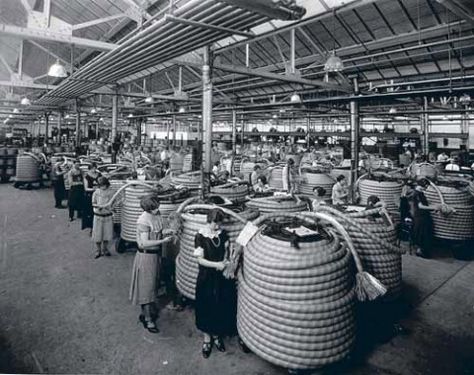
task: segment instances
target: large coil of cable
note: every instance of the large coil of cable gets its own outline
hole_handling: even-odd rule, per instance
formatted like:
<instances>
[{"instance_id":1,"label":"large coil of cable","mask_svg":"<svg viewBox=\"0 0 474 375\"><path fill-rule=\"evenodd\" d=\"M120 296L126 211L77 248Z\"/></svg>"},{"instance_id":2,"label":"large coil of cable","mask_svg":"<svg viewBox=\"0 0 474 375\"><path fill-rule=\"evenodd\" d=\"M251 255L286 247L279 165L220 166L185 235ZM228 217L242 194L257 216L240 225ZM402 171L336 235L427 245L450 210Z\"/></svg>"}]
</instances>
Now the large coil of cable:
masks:
<instances>
[{"instance_id":1,"label":"large coil of cable","mask_svg":"<svg viewBox=\"0 0 474 375\"><path fill-rule=\"evenodd\" d=\"M189 198L191 194L188 190L185 189L181 190L176 190L171 192L166 190L163 194L159 193L155 194L160 202L160 209L159 207L160 214L165 221L174 213L176 212L179 207L185 200Z\"/></svg>"},{"instance_id":2,"label":"large coil of cable","mask_svg":"<svg viewBox=\"0 0 474 375\"><path fill-rule=\"evenodd\" d=\"M122 207L124 196L124 192L122 192L112 207L113 219L113 223L115 224L119 224L121 223L122 213ZM111 191L115 194L121 187L125 185L127 181L123 180L110 180L110 187Z\"/></svg>"},{"instance_id":3,"label":"large coil of cable","mask_svg":"<svg viewBox=\"0 0 474 375\"><path fill-rule=\"evenodd\" d=\"M187 173L185 172L189 172L193 170L193 158L191 153L187 154L186 154L183 159L183 163L182 172Z\"/></svg>"},{"instance_id":4,"label":"large coil of cable","mask_svg":"<svg viewBox=\"0 0 474 375\"><path fill-rule=\"evenodd\" d=\"M136 242L136 226L138 217L143 213L143 211L140 205L140 201L142 197L151 194L151 190L144 186L140 185L136 186L132 185L126 187L124 190L124 198L122 204L121 229L121 238L126 241L132 242Z\"/></svg>"},{"instance_id":5,"label":"large coil of cable","mask_svg":"<svg viewBox=\"0 0 474 375\"><path fill-rule=\"evenodd\" d=\"M195 247L194 244L194 239L197 232L206 225L206 212L200 209L194 210L195 205L190 205L181 216L182 222L182 229L180 237L180 247L179 254L176 261L176 284L179 291L186 297L193 300L195 299L195 287L198 274L198 267L197 260L194 254ZM244 226L244 224L233 217L226 217L223 224L223 228L227 231L232 244ZM249 220L253 220L258 216L258 212L250 209L238 210L238 214L244 219Z\"/></svg>"},{"instance_id":6,"label":"large coil of cable","mask_svg":"<svg viewBox=\"0 0 474 375\"><path fill-rule=\"evenodd\" d=\"M310 168L304 168L301 172L302 181L299 188L299 192L304 195L313 196L313 191L314 187L323 187L326 191L325 197L330 198L332 193L332 189L336 181L330 176L328 174L319 172Z\"/></svg>"},{"instance_id":7,"label":"large coil of cable","mask_svg":"<svg viewBox=\"0 0 474 375\"><path fill-rule=\"evenodd\" d=\"M38 159L33 156L24 154L26 155L20 155L17 157L16 168L16 182L36 182L41 179Z\"/></svg>"},{"instance_id":8,"label":"large coil of cable","mask_svg":"<svg viewBox=\"0 0 474 375\"><path fill-rule=\"evenodd\" d=\"M272 188L278 190L282 190L283 188L282 174L283 172L283 165L278 165L276 166L271 168L268 180L268 185Z\"/></svg>"},{"instance_id":9,"label":"large coil of cable","mask_svg":"<svg viewBox=\"0 0 474 375\"><path fill-rule=\"evenodd\" d=\"M192 172L184 173L180 175L176 176L174 174L171 178L171 183L176 186L181 186L186 188L192 191L196 194L201 185L201 172L199 171L194 171Z\"/></svg>"},{"instance_id":10,"label":"large coil of cable","mask_svg":"<svg viewBox=\"0 0 474 375\"><path fill-rule=\"evenodd\" d=\"M347 211L342 212L328 206L320 206L318 212L326 212L340 219L351 238L365 270L382 282L387 289L384 299L389 300L397 298L401 292L402 284L402 261L400 249L396 246L398 233L395 225L390 224L390 218L383 219L383 216L389 214L382 208L377 208L369 210L355 212L349 207Z\"/></svg>"},{"instance_id":11,"label":"large coil of cable","mask_svg":"<svg viewBox=\"0 0 474 375\"><path fill-rule=\"evenodd\" d=\"M435 179L438 175L438 171L436 166L432 164L424 162L425 163L413 163L410 167L409 172L411 177L417 179L427 178L431 179Z\"/></svg>"},{"instance_id":12,"label":"large coil of cable","mask_svg":"<svg viewBox=\"0 0 474 375\"><path fill-rule=\"evenodd\" d=\"M241 163L240 169L240 173L245 181L249 181L249 177L252 172L254 171L254 166L259 165L262 170L266 168L270 165L270 162L264 159L260 159L256 161L252 161L243 159Z\"/></svg>"},{"instance_id":13,"label":"large coil of cable","mask_svg":"<svg viewBox=\"0 0 474 375\"><path fill-rule=\"evenodd\" d=\"M474 181L473 181L471 182L470 182L468 186L468 190L473 197L474 195Z\"/></svg>"},{"instance_id":14,"label":"large coil of cable","mask_svg":"<svg viewBox=\"0 0 474 375\"><path fill-rule=\"evenodd\" d=\"M429 186L425 193L427 199L430 206L437 206L443 203L455 209L455 211L448 214L441 212L432 212L431 215L433 220L434 230L434 236L438 238L453 240L465 240L474 239L474 198L469 191L469 187L463 187L459 188L447 186L438 185L437 188L442 195L442 198L433 186Z\"/></svg>"},{"instance_id":15,"label":"large coil of cable","mask_svg":"<svg viewBox=\"0 0 474 375\"><path fill-rule=\"evenodd\" d=\"M358 184L359 193L362 204L366 204L368 197L375 195L386 204L388 211L394 216L395 221L399 216L399 203L403 185L397 181L379 181L368 179L361 179Z\"/></svg>"},{"instance_id":16,"label":"large coil of cable","mask_svg":"<svg viewBox=\"0 0 474 375\"><path fill-rule=\"evenodd\" d=\"M239 276L237 325L240 337L255 354L276 365L292 369L309 369L321 367L344 359L352 349L355 338L355 321L352 260L344 244L337 236L323 237L311 242L300 242L297 248L292 246L290 242L260 233L255 235L246 248L243 263L243 269Z\"/></svg>"},{"instance_id":17,"label":"large coil of cable","mask_svg":"<svg viewBox=\"0 0 474 375\"><path fill-rule=\"evenodd\" d=\"M228 199L234 202L239 203L245 201L247 196L249 192L248 184L225 184L227 185L217 186L211 187L211 193L216 194L220 196Z\"/></svg>"},{"instance_id":18,"label":"large coil of cable","mask_svg":"<svg viewBox=\"0 0 474 375\"><path fill-rule=\"evenodd\" d=\"M264 197L260 198L254 198L250 199L247 203L247 207L253 208L258 210L261 214L265 213L282 212L300 212L308 210L307 203L300 200L296 198L290 197Z\"/></svg>"},{"instance_id":19,"label":"large coil of cable","mask_svg":"<svg viewBox=\"0 0 474 375\"><path fill-rule=\"evenodd\" d=\"M184 156L179 153L173 153L169 161L170 167L170 171L174 174L181 174L183 170L184 162Z\"/></svg>"}]
</instances>

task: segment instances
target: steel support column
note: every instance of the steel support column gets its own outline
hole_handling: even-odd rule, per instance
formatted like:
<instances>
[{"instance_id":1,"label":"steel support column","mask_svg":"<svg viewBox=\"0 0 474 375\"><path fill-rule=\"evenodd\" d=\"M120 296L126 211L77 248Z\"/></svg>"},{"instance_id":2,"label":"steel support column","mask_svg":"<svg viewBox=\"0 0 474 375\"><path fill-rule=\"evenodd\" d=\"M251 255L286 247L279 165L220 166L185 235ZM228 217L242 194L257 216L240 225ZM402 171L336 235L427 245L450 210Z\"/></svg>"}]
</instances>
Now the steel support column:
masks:
<instances>
[{"instance_id":1,"label":"steel support column","mask_svg":"<svg viewBox=\"0 0 474 375\"><path fill-rule=\"evenodd\" d=\"M172 146L175 147L176 147L176 129L177 131L176 116L174 115L172 116L173 130L173 139Z\"/></svg>"},{"instance_id":2,"label":"steel support column","mask_svg":"<svg viewBox=\"0 0 474 375\"><path fill-rule=\"evenodd\" d=\"M137 146L139 146L141 145L141 141L142 123L142 119L138 117L136 125L137 133L136 142Z\"/></svg>"},{"instance_id":3,"label":"steel support column","mask_svg":"<svg viewBox=\"0 0 474 375\"><path fill-rule=\"evenodd\" d=\"M309 149L310 145L310 126L311 120L310 122L310 118L308 115L307 120L306 135L306 139L307 149Z\"/></svg>"},{"instance_id":4,"label":"steel support column","mask_svg":"<svg viewBox=\"0 0 474 375\"><path fill-rule=\"evenodd\" d=\"M234 161L236 154L236 146L237 126L237 116L236 111L234 108L232 111L232 155L230 168L230 172L231 178L233 175L233 171Z\"/></svg>"},{"instance_id":5,"label":"steel support column","mask_svg":"<svg viewBox=\"0 0 474 375\"><path fill-rule=\"evenodd\" d=\"M58 112L57 128L58 132L58 143L60 146L61 142L61 130L62 126L63 114L62 112Z\"/></svg>"},{"instance_id":6,"label":"steel support column","mask_svg":"<svg viewBox=\"0 0 474 375\"><path fill-rule=\"evenodd\" d=\"M422 132L423 136L422 141L422 151L425 156L428 157L429 149L429 124L428 103L428 99L425 95L425 97L423 97L423 104L422 127Z\"/></svg>"},{"instance_id":7,"label":"steel support column","mask_svg":"<svg viewBox=\"0 0 474 375\"><path fill-rule=\"evenodd\" d=\"M75 141L75 145L76 147L80 146L81 140L81 131L80 126L81 120L81 116L80 112L79 107L76 107L76 126L75 128L76 132Z\"/></svg>"},{"instance_id":8,"label":"steel support column","mask_svg":"<svg viewBox=\"0 0 474 375\"><path fill-rule=\"evenodd\" d=\"M350 116L351 138L351 179L350 183L352 187L357 179L357 173L359 161L359 141L360 143L359 134L360 127L359 116L359 102L354 100L350 101ZM357 78L354 78L353 82L354 90L355 95L359 94L359 90ZM355 192L352 189L353 197Z\"/></svg>"},{"instance_id":9,"label":"steel support column","mask_svg":"<svg viewBox=\"0 0 474 375\"><path fill-rule=\"evenodd\" d=\"M118 110L118 95L113 95L112 98L112 120L111 137L110 141L113 145L116 142L117 134ZM116 152L112 146L112 163L116 163L116 156L117 158Z\"/></svg>"},{"instance_id":10,"label":"steel support column","mask_svg":"<svg viewBox=\"0 0 474 375\"><path fill-rule=\"evenodd\" d=\"M44 144L47 145L48 145L49 129L49 114L47 113L45 113L45 139Z\"/></svg>"},{"instance_id":11,"label":"steel support column","mask_svg":"<svg viewBox=\"0 0 474 375\"><path fill-rule=\"evenodd\" d=\"M202 193L205 197L210 191L210 174L212 170L212 160L211 156L212 148L212 92L211 69L211 55L209 48L206 47L204 57L204 64L202 68L203 98L202 116L203 132L203 162L202 169L203 173L202 182Z\"/></svg>"}]
</instances>

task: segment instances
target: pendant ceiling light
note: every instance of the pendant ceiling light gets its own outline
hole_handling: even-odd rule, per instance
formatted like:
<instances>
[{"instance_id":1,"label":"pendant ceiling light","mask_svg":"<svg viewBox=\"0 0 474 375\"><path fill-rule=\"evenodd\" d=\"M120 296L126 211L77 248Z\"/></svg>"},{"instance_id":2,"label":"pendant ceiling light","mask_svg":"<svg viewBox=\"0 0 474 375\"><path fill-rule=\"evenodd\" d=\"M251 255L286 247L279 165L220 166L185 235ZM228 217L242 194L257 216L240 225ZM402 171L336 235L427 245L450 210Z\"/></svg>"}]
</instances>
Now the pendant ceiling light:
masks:
<instances>
[{"instance_id":1,"label":"pendant ceiling light","mask_svg":"<svg viewBox=\"0 0 474 375\"><path fill-rule=\"evenodd\" d=\"M18 108L14 108L13 113L19 113L19 109Z\"/></svg>"},{"instance_id":2,"label":"pendant ceiling light","mask_svg":"<svg viewBox=\"0 0 474 375\"><path fill-rule=\"evenodd\" d=\"M335 51L332 51L324 66L324 71L327 72L340 72L344 69L344 65L341 59L335 53Z\"/></svg>"},{"instance_id":3,"label":"pendant ceiling light","mask_svg":"<svg viewBox=\"0 0 474 375\"><path fill-rule=\"evenodd\" d=\"M186 112L186 108L184 106L180 106L178 111L179 113L183 113Z\"/></svg>"},{"instance_id":4,"label":"pendant ceiling light","mask_svg":"<svg viewBox=\"0 0 474 375\"><path fill-rule=\"evenodd\" d=\"M63 78L67 77L67 72L65 68L62 64L60 64L59 60L55 60L57 61L52 65L51 66L48 72L48 76L54 77Z\"/></svg>"},{"instance_id":5,"label":"pendant ceiling light","mask_svg":"<svg viewBox=\"0 0 474 375\"><path fill-rule=\"evenodd\" d=\"M31 105L31 102L29 98L25 97L23 99L22 97L20 104L24 106L28 106Z\"/></svg>"},{"instance_id":6,"label":"pendant ceiling light","mask_svg":"<svg viewBox=\"0 0 474 375\"><path fill-rule=\"evenodd\" d=\"M395 107L391 107L389 111L390 114L394 114L397 113L397 109Z\"/></svg>"},{"instance_id":7,"label":"pendant ceiling light","mask_svg":"<svg viewBox=\"0 0 474 375\"><path fill-rule=\"evenodd\" d=\"M92 108L90 112L92 114L96 114L97 112L96 108Z\"/></svg>"},{"instance_id":8,"label":"pendant ceiling light","mask_svg":"<svg viewBox=\"0 0 474 375\"><path fill-rule=\"evenodd\" d=\"M291 96L290 101L293 103L300 103L301 101L301 96L300 98L299 94L295 93Z\"/></svg>"},{"instance_id":9,"label":"pendant ceiling light","mask_svg":"<svg viewBox=\"0 0 474 375\"><path fill-rule=\"evenodd\" d=\"M154 103L154 99L151 95L145 98L145 103L151 104Z\"/></svg>"}]
</instances>

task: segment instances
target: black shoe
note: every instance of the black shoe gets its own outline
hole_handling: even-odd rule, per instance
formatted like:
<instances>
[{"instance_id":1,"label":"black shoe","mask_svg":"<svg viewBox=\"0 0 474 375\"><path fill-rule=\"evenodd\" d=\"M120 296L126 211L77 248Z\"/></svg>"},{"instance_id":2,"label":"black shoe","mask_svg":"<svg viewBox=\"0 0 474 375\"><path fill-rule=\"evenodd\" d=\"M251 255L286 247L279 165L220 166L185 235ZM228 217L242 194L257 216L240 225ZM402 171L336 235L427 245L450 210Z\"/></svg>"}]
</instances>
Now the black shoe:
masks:
<instances>
[{"instance_id":1,"label":"black shoe","mask_svg":"<svg viewBox=\"0 0 474 375\"><path fill-rule=\"evenodd\" d=\"M203 357L207 359L210 355L212 351L212 342L204 342L202 346L202 353Z\"/></svg>"},{"instance_id":2,"label":"black shoe","mask_svg":"<svg viewBox=\"0 0 474 375\"><path fill-rule=\"evenodd\" d=\"M74 221L74 218L69 218L70 223L71 222Z\"/></svg>"},{"instance_id":3,"label":"black shoe","mask_svg":"<svg viewBox=\"0 0 474 375\"><path fill-rule=\"evenodd\" d=\"M97 252L94 257L94 259L99 259L97 258L101 257L101 253L99 252Z\"/></svg>"},{"instance_id":4,"label":"black shoe","mask_svg":"<svg viewBox=\"0 0 474 375\"><path fill-rule=\"evenodd\" d=\"M427 259L431 258L430 257L427 253L420 249L419 248L416 252L416 256Z\"/></svg>"},{"instance_id":5,"label":"black shoe","mask_svg":"<svg viewBox=\"0 0 474 375\"><path fill-rule=\"evenodd\" d=\"M219 337L215 337L217 338L214 338L214 345L218 351L223 352L227 351L226 350L223 340Z\"/></svg>"},{"instance_id":6,"label":"black shoe","mask_svg":"<svg viewBox=\"0 0 474 375\"><path fill-rule=\"evenodd\" d=\"M238 344L240 348L243 352L247 354L251 352L251 351L248 347L239 336L238 340Z\"/></svg>"}]
</instances>

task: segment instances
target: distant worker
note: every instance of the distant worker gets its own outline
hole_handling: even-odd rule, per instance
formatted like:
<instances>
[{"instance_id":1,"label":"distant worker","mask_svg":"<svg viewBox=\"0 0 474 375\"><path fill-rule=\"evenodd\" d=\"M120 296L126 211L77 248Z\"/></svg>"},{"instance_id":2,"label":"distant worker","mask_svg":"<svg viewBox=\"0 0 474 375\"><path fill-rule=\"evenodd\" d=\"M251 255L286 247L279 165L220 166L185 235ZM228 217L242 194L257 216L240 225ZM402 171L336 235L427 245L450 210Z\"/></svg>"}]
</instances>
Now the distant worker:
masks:
<instances>
[{"instance_id":1,"label":"distant worker","mask_svg":"<svg viewBox=\"0 0 474 375\"><path fill-rule=\"evenodd\" d=\"M343 175L339 175L336 179L337 181L332 190L332 197L331 195L333 205L344 205L347 203L348 195L349 195L346 177Z\"/></svg>"},{"instance_id":2,"label":"distant worker","mask_svg":"<svg viewBox=\"0 0 474 375\"><path fill-rule=\"evenodd\" d=\"M449 159L449 163L446 165L445 170L448 171L460 171L460 168L458 158L454 157L456 158Z\"/></svg>"},{"instance_id":3,"label":"distant worker","mask_svg":"<svg viewBox=\"0 0 474 375\"><path fill-rule=\"evenodd\" d=\"M287 161L287 162L282 171L282 178L283 190L289 193L293 193L294 191L294 177L292 171L292 169L294 165L294 160L290 157Z\"/></svg>"},{"instance_id":4,"label":"distant worker","mask_svg":"<svg viewBox=\"0 0 474 375\"><path fill-rule=\"evenodd\" d=\"M440 162L447 162L449 159L448 155L444 152L444 151L440 153L437 157L437 161Z\"/></svg>"},{"instance_id":5,"label":"distant worker","mask_svg":"<svg viewBox=\"0 0 474 375\"><path fill-rule=\"evenodd\" d=\"M253 171L250 176L250 184L253 186L257 184L258 177L259 177L261 169L260 165L256 164L253 169Z\"/></svg>"},{"instance_id":6,"label":"distant worker","mask_svg":"<svg viewBox=\"0 0 474 375\"><path fill-rule=\"evenodd\" d=\"M326 194L326 189L320 186L314 186L313 190L312 211L318 211L318 209L321 205L325 205L326 203L324 198Z\"/></svg>"}]
</instances>

